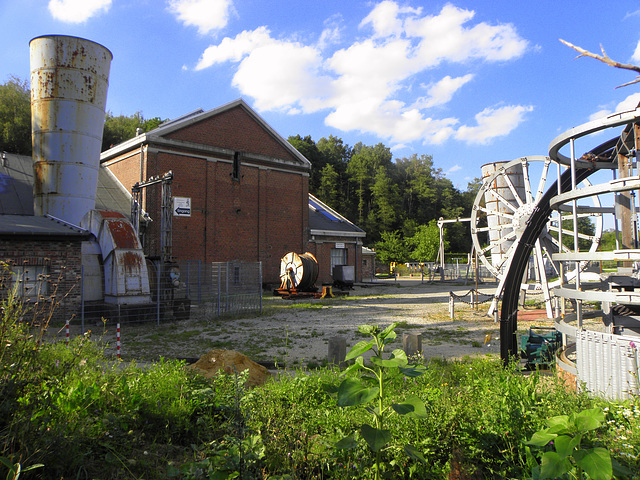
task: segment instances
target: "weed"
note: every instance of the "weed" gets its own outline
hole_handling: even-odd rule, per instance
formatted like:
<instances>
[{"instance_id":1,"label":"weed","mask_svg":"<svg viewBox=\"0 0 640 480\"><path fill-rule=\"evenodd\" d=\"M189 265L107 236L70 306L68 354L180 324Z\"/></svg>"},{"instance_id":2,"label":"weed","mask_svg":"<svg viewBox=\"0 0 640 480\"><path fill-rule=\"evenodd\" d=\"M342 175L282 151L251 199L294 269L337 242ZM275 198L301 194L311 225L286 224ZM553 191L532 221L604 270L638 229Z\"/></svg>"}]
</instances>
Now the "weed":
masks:
<instances>
[{"instance_id":1,"label":"weed","mask_svg":"<svg viewBox=\"0 0 640 480\"><path fill-rule=\"evenodd\" d=\"M374 465L375 479L378 480L382 469L381 452L392 440L392 435L385 425L388 416L393 412L417 419L426 418L426 408L424 403L419 397L411 395L406 397L403 403L388 404L387 393L388 384L391 378L399 373L412 378L418 377L424 373L424 365L409 365L405 352L400 349L394 350L388 360L383 358L384 346L396 338L395 328L397 324L393 323L382 331L378 326L364 325L358 327L360 332L371 336L374 340L358 342L346 356L346 360L356 359L355 363L345 371L345 375L352 371L362 371L368 381L349 377L345 378L337 389L337 405L341 407L372 405L364 408L372 415L373 425L364 422L358 431L371 451L375 452L375 461ZM355 434L353 433L336 443L336 448L351 449L356 446ZM421 453L412 445L404 445L404 451L410 458L426 463ZM370 360L373 366L366 366L362 355L372 349L374 354Z\"/></svg>"},{"instance_id":2,"label":"weed","mask_svg":"<svg viewBox=\"0 0 640 480\"><path fill-rule=\"evenodd\" d=\"M526 444L536 447L552 446L553 450L549 449L542 453L540 464L528 448L527 455L534 479L557 478L569 473L580 480L585 472L588 478L600 480L610 480L615 475L627 475L631 472L616 465L615 471L609 450L601 446L594 445L594 436L589 434L601 427L605 418L604 412L599 407L568 415L563 415L552 417L546 421L547 427L536 432Z\"/></svg>"}]
</instances>

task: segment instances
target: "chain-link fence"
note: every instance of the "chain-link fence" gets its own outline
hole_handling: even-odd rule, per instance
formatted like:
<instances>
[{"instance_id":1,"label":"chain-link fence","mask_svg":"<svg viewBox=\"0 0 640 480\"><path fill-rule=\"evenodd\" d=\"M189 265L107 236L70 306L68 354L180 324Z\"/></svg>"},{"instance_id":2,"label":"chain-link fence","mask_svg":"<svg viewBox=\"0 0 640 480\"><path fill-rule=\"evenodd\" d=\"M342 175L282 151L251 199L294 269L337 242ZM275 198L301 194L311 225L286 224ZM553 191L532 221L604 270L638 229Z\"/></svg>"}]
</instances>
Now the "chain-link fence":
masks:
<instances>
[{"instance_id":1,"label":"chain-link fence","mask_svg":"<svg viewBox=\"0 0 640 480\"><path fill-rule=\"evenodd\" d=\"M262 312L262 267L261 262L242 262L238 261L206 263L199 261L188 261L181 265L182 282L184 281L186 294L192 301L194 308L191 315L200 318L205 318L251 311Z\"/></svg>"},{"instance_id":2,"label":"chain-link fence","mask_svg":"<svg viewBox=\"0 0 640 480\"><path fill-rule=\"evenodd\" d=\"M108 306L105 317L111 319L115 318L125 321L154 321L158 323L174 320L195 319L204 320L224 315L245 312L262 312L262 269L261 262L242 262L238 261L207 263L200 261L183 261L185 262L162 264L155 262L148 262L147 267L150 291L151 303L136 299L137 304L120 299L120 304ZM94 307L104 307L104 302L85 301L82 311L86 317L95 318ZM90 282L92 275L84 266L83 282Z\"/></svg>"},{"instance_id":3,"label":"chain-link fence","mask_svg":"<svg viewBox=\"0 0 640 480\"><path fill-rule=\"evenodd\" d=\"M47 265L29 265L19 259L0 271L0 300L8 299L10 291L25 308L24 320L36 316L46 320L54 320L56 324L68 320L75 324L81 324L82 331L99 322L163 322L193 318L208 319L228 314L262 311L262 270L260 262L234 262L207 263L196 261L163 264L158 261L147 261L147 278L137 270L135 274L129 274L126 268L117 269L109 265L87 262L79 268L79 274L68 275L63 269L64 276Z\"/></svg>"},{"instance_id":4,"label":"chain-link fence","mask_svg":"<svg viewBox=\"0 0 640 480\"><path fill-rule=\"evenodd\" d=\"M431 262L426 262L419 264L412 264L409 266L401 265L397 266L397 273L401 276L408 276L419 277L426 281L475 281L476 269L474 264L470 264L458 262L454 263L445 263L443 268L439 263ZM479 281L495 281L495 278L484 265L480 264L477 269Z\"/></svg>"}]
</instances>

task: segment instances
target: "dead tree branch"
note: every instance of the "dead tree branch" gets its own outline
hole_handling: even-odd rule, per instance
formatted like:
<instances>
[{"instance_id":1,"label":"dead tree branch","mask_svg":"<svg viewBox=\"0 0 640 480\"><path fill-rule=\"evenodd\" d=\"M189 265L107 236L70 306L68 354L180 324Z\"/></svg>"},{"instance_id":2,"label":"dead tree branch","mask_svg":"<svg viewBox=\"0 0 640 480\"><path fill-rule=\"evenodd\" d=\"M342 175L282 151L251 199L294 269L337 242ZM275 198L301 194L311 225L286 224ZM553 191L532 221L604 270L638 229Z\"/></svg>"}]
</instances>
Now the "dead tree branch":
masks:
<instances>
[{"instance_id":1,"label":"dead tree branch","mask_svg":"<svg viewBox=\"0 0 640 480\"><path fill-rule=\"evenodd\" d=\"M562 43L580 53L576 59L584 56L593 58L613 67L634 71L640 74L640 66L629 64L623 64L612 59L607 55L602 45L600 45L602 55L595 54L562 39L559 39ZM617 87L618 88L640 82L640 76L634 80Z\"/></svg>"}]
</instances>

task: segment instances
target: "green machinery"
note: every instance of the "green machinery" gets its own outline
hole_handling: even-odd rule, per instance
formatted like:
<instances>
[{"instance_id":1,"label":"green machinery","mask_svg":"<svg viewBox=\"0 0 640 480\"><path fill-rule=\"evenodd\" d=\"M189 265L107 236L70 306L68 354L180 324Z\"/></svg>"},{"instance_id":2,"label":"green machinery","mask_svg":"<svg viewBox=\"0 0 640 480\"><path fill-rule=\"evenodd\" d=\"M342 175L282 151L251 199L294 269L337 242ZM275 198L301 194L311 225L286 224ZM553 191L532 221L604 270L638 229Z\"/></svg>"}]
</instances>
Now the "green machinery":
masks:
<instances>
[{"instance_id":1,"label":"green machinery","mask_svg":"<svg viewBox=\"0 0 640 480\"><path fill-rule=\"evenodd\" d=\"M554 327L530 327L528 333L521 335L520 339L521 343L521 357L526 360L526 368L539 368L547 366L554 362L556 352L562 343L562 338L560 333Z\"/></svg>"}]
</instances>

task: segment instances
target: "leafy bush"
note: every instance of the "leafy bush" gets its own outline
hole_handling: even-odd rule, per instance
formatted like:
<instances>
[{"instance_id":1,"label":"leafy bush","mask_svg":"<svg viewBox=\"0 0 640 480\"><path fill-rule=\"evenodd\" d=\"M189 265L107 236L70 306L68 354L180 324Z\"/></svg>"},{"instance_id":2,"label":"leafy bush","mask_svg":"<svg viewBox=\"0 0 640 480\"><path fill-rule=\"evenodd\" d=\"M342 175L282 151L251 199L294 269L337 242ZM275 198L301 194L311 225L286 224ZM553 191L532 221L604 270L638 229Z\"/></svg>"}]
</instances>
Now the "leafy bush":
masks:
<instances>
[{"instance_id":1,"label":"leafy bush","mask_svg":"<svg viewBox=\"0 0 640 480\"><path fill-rule=\"evenodd\" d=\"M240 414L233 401L235 393L234 380L223 376L210 382L176 361L162 361L144 368L108 359L100 346L86 335L72 340L69 344L44 344L38 341L46 324L35 326L20 321L22 308L16 298L10 297L1 304L0 326L0 456L5 467L11 469L18 465L45 464L31 474L43 478L121 478L125 476L152 478L166 478L168 465L185 463L194 459L193 445L209 444L223 438L230 432L229 419Z\"/></svg>"}]
</instances>

